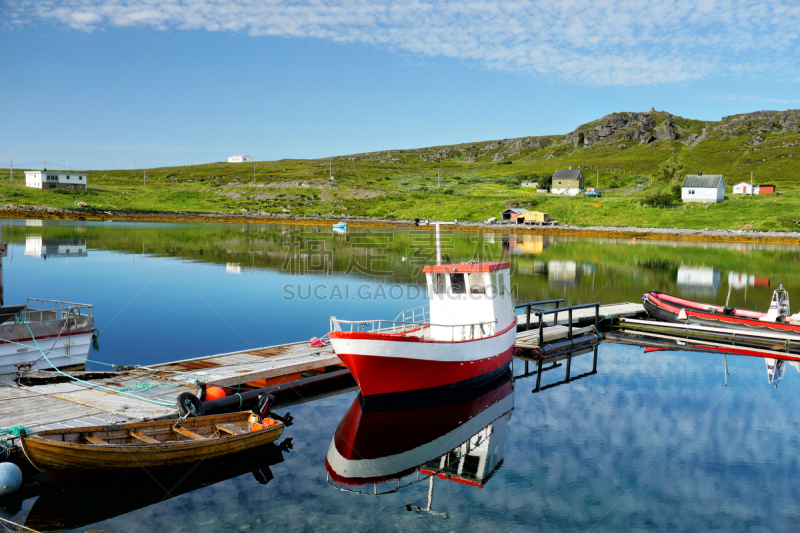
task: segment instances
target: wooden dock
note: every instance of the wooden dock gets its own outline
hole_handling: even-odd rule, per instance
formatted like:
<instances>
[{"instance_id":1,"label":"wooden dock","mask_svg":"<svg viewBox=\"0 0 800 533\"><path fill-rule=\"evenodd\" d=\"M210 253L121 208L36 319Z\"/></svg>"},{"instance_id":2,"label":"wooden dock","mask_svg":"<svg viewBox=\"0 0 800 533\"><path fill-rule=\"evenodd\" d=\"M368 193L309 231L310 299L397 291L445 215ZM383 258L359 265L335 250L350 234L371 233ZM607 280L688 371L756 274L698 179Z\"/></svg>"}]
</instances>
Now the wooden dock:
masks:
<instances>
[{"instance_id":1,"label":"wooden dock","mask_svg":"<svg viewBox=\"0 0 800 533\"><path fill-rule=\"evenodd\" d=\"M236 389L241 386L263 387L296 380L311 373L317 374L340 369L341 361L330 346L313 347L305 341L207 356L115 372L87 372L86 383L65 380L54 373L40 372L35 374L42 383L26 386L15 383L12 375L0 377L0 419L4 427L23 426L32 431L106 425L174 417L177 412L174 406L178 395L184 392L198 392L199 383ZM543 345L570 337L566 311L558 314L558 323L554 325L553 314L543 317ZM599 314L607 319L638 316L644 311L640 304L625 303L600 306ZM538 317L536 327L518 332L517 346L526 349L538 349ZM574 309L573 323L594 318L595 309ZM592 325L572 328L572 337L596 332ZM99 387L117 390L127 390L130 395L119 394ZM521 315L517 321L524 325L525 316ZM47 376L56 378L48 381Z\"/></svg>"},{"instance_id":2,"label":"wooden dock","mask_svg":"<svg viewBox=\"0 0 800 533\"><path fill-rule=\"evenodd\" d=\"M638 303L625 302L624 303L600 305L599 314L601 320L616 320L624 318L628 318L645 317L647 314L642 304ZM595 315L594 309L577 309L573 311L573 323L577 323L583 321L593 320ZM565 325L568 321L568 314L565 307L565 312L558 312L558 324ZM519 325L524 327L527 322L527 312L517 316L517 320ZM555 315L548 315L543 318L544 324L550 326L554 325ZM531 327L538 327L538 318L532 314L531 317Z\"/></svg>"},{"instance_id":3,"label":"wooden dock","mask_svg":"<svg viewBox=\"0 0 800 533\"><path fill-rule=\"evenodd\" d=\"M87 384L74 381L24 386L12 382L13 374L0 381L0 418L4 427L23 426L32 431L118 424L143 420L174 417L177 412L175 404L178 395L184 392L197 392L198 382L225 387L233 387L248 384L254 387L262 387L301 378L305 372L321 373L334 366L338 369L341 362L330 347L312 347L306 342L302 342L208 356L118 372L92 372L102 374L102 378L86 379ZM126 391L138 398L103 390L99 387Z\"/></svg>"},{"instance_id":4,"label":"wooden dock","mask_svg":"<svg viewBox=\"0 0 800 533\"><path fill-rule=\"evenodd\" d=\"M538 329L532 329L526 331L524 330L517 333L516 347L521 348L539 348L539 333ZM569 334L569 327L559 325L557 326L551 326L543 328L542 334L543 338L543 343L549 343L554 341L568 338ZM596 329L592 326L580 328L572 328L572 336L575 337L588 333L594 333Z\"/></svg>"}]
</instances>

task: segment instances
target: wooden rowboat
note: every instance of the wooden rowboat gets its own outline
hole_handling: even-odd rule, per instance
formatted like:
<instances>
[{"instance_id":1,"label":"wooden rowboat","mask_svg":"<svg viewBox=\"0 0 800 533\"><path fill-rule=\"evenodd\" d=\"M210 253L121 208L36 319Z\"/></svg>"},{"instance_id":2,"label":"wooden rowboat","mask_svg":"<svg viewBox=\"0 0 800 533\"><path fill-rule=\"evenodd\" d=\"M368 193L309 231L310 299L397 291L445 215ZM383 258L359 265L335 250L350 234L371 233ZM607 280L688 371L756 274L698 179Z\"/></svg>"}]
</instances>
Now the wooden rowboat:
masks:
<instances>
[{"instance_id":1,"label":"wooden rowboat","mask_svg":"<svg viewBox=\"0 0 800 533\"><path fill-rule=\"evenodd\" d=\"M279 438L285 426L283 422L265 418L262 423L273 425L252 430L250 426L260 418L249 411L226 414L188 418L178 425L176 420L155 421L109 426L99 426L45 431L21 437L22 447L29 461L38 469L57 478L68 472L77 473L91 471L128 471L159 468L200 461L239 452L272 442Z\"/></svg>"}]
</instances>

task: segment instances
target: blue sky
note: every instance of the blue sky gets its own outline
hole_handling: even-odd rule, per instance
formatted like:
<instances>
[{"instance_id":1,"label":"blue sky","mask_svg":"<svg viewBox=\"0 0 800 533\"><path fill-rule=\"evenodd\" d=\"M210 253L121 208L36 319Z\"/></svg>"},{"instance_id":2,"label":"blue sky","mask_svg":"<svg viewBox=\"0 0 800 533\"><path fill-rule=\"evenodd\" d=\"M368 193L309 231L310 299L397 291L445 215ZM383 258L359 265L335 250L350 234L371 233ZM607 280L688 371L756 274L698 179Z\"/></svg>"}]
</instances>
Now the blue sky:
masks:
<instances>
[{"instance_id":1,"label":"blue sky","mask_svg":"<svg viewBox=\"0 0 800 533\"><path fill-rule=\"evenodd\" d=\"M151 167L225 160L228 155L248 153L257 160L323 157L370 151L569 132L578 125L615 111L646 111L652 107L686 117L711 120L752 110L800 108L797 49L800 39L800 3L781 0L657 1L599 0L476 2L427 1L377 2L350 0L239 2L180 0L141 1L101 0L35 1L1 0L0 59L5 71L0 84L0 165L39 169L46 158L49 168L112 168Z\"/></svg>"}]
</instances>

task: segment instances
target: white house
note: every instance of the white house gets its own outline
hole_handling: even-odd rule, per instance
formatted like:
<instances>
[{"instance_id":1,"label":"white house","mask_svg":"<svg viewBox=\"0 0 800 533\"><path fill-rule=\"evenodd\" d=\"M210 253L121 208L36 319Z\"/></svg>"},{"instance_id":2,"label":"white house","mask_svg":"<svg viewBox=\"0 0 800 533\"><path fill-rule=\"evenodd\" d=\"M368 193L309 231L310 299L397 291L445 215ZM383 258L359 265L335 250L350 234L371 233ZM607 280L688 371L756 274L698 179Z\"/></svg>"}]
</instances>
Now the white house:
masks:
<instances>
[{"instance_id":1,"label":"white house","mask_svg":"<svg viewBox=\"0 0 800 533\"><path fill-rule=\"evenodd\" d=\"M687 175L684 180L682 187L682 201L689 202L717 203L724 200L725 190L725 184L723 175L705 175L699 173L696 175Z\"/></svg>"},{"instance_id":2,"label":"white house","mask_svg":"<svg viewBox=\"0 0 800 533\"><path fill-rule=\"evenodd\" d=\"M739 182L733 186L733 194L742 194L749 195L753 194L753 186L748 182Z\"/></svg>"},{"instance_id":3,"label":"white house","mask_svg":"<svg viewBox=\"0 0 800 533\"><path fill-rule=\"evenodd\" d=\"M57 189L86 190L88 178L88 174L79 174L51 171L43 170L45 171L25 171L26 182L26 186L41 189Z\"/></svg>"},{"instance_id":4,"label":"white house","mask_svg":"<svg viewBox=\"0 0 800 533\"><path fill-rule=\"evenodd\" d=\"M251 156L247 155L234 155L236 156L231 156L228 158L228 162L233 163L249 162L253 162L253 158Z\"/></svg>"}]
</instances>

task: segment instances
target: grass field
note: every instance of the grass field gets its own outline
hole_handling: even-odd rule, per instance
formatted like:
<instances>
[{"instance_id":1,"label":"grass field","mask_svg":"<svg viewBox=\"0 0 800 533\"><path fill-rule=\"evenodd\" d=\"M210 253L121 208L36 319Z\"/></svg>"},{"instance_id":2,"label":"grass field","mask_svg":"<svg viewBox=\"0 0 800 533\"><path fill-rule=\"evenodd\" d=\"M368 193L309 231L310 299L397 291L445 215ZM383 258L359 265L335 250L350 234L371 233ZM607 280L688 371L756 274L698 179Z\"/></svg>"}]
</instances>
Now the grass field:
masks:
<instances>
[{"instance_id":1,"label":"grass field","mask_svg":"<svg viewBox=\"0 0 800 533\"><path fill-rule=\"evenodd\" d=\"M508 206L520 206L547 212L562 224L655 227L738 229L750 224L754 230L800 230L800 136L791 132L767 134L757 146L748 141L751 130L731 134L729 129L691 147L678 140L664 140L640 146L614 137L592 148L558 143L560 137L497 141L339 157L332 159L333 181L329 174L329 160L287 160L256 163L217 163L180 167L154 168L143 170L90 171L87 191L41 190L24 187L24 172L16 169L14 183L0 175L0 204L37 205L80 210L75 201L87 202L89 209L159 212L262 213L329 217L366 217L393 220L424 219L476 221L498 216ZM728 200L709 206L675 203L668 208L643 207L646 198L658 191L671 191L686 173L699 172L725 174ZM564 198L519 187L523 180L548 177L558 168L583 168L587 186L595 186L597 178L601 188L623 189L646 181L649 185L627 196L607 195L602 198ZM731 195L731 185L749 178L752 171L756 183L776 183L779 194L745 197ZM704 131L703 123L673 116L673 122L683 127L681 136Z\"/></svg>"}]
</instances>

